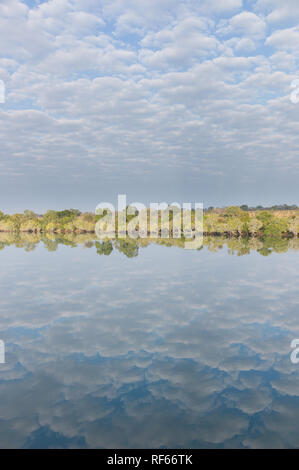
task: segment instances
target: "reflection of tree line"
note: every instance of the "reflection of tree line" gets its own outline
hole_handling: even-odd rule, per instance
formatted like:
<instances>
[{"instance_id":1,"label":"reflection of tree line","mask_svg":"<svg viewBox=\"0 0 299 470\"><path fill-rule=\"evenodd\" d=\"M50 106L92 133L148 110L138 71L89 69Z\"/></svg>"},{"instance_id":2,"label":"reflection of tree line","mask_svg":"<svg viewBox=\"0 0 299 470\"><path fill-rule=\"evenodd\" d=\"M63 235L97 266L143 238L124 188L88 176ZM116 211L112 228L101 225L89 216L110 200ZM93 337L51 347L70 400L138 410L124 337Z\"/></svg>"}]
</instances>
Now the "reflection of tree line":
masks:
<instances>
[{"instance_id":1,"label":"reflection of tree line","mask_svg":"<svg viewBox=\"0 0 299 470\"><path fill-rule=\"evenodd\" d=\"M147 238L135 240L129 238L125 239L117 239L102 241L97 240L95 234L90 233L86 234L58 234L18 233L0 233L0 251L7 246L13 246L24 249L26 251L33 251L41 242L48 251L56 251L60 245L64 245L72 247L81 246L87 248L95 248L97 255L109 256L115 249L130 258L138 256L140 248L146 247L152 244L160 245L168 247L173 247L184 248L185 242L184 238L178 239L151 239ZM234 254L240 256L250 254L253 250L266 257L273 252L277 253L281 253L289 251L299 251L299 238L285 238L269 236L262 239L254 237L233 237L205 236L203 240L203 247L212 252L216 252L227 247L229 254Z\"/></svg>"}]
</instances>

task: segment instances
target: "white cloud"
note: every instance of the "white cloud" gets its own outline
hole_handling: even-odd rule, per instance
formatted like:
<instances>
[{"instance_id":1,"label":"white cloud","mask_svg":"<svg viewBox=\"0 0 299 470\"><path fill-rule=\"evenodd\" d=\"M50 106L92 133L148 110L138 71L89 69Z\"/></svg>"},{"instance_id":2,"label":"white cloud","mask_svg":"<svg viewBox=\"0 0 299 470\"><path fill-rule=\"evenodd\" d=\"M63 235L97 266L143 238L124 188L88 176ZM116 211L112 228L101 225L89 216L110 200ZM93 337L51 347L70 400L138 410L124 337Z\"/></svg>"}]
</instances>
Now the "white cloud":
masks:
<instances>
[{"instance_id":1,"label":"white cloud","mask_svg":"<svg viewBox=\"0 0 299 470\"><path fill-rule=\"evenodd\" d=\"M18 0L2 0L2 1L0 5L0 14L1 18L9 19L13 20L20 17L22 18L28 13L29 9L24 3Z\"/></svg>"},{"instance_id":2,"label":"white cloud","mask_svg":"<svg viewBox=\"0 0 299 470\"><path fill-rule=\"evenodd\" d=\"M278 30L274 31L266 40L266 44L281 50L293 50L298 51L299 34L299 30L298 26L293 28Z\"/></svg>"},{"instance_id":3,"label":"white cloud","mask_svg":"<svg viewBox=\"0 0 299 470\"><path fill-rule=\"evenodd\" d=\"M256 10L264 13L267 17L267 21L271 23L275 23L292 22L296 22L299 18L299 5L297 0L257 0L255 7Z\"/></svg>"},{"instance_id":4,"label":"white cloud","mask_svg":"<svg viewBox=\"0 0 299 470\"><path fill-rule=\"evenodd\" d=\"M218 33L224 36L231 35L247 37L251 39L260 39L264 37L266 29L266 24L263 18L261 18L252 12L244 11L228 20L223 20L220 24L218 28Z\"/></svg>"},{"instance_id":5,"label":"white cloud","mask_svg":"<svg viewBox=\"0 0 299 470\"><path fill-rule=\"evenodd\" d=\"M279 51L275 53L270 57L270 58L273 68L276 68L281 70L290 71L296 72L298 69L297 70L296 57L292 54L288 53L284 51Z\"/></svg>"},{"instance_id":6,"label":"white cloud","mask_svg":"<svg viewBox=\"0 0 299 470\"><path fill-rule=\"evenodd\" d=\"M253 40L248 37L239 38L236 37L226 41L227 46L233 48L236 52L241 54L243 51L244 53L253 51L256 49L256 45L254 40Z\"/></svg>"},{"instance_id":7,"label":"white cloud","mask_svg":"<svg viewBox=\"0 0 299 470\"><path fill-rule=\"evenodd\" d=\"M195 59L195 61L214 54L218 45L217 39L209 34L209 26L213 24L201 18L195 18L189 17L174 25L170 28L164 29L156 33L150 33L145 36L141 42L141 45L147 47L140 50L139 56L141 61L150 67L154 67L165 69L175 67L181 68L190 65Z\"/></svg>"},{"instance_id":8,"label":"white cloud","mask_svg":"<svg viewBox=\"0 0 299 470\"><path fill-rule=\"evenodd\" d=\"M240 10L243 2L147 1L116 1L50 0L31 8L16 0L1 3L0 27L4 34L1 43L0 79L5 81L7 93L6 104L1 110L2 127L0 131L5 153L2 170L9 174L13 166L24 173L37 157L47 168L58 169L66 164L65 158L80 161L83 155L86 171L93 175L97 168L116 168L134 161L134 171L154 171L171 159L174 168L193 168L193 172L208 175L229 175L231 162L235 161L236 172L249 167L254 182L253 156L258 153L265 168L271 162L271 172L293 167L293 175L297 170L294 134L297 128L296 110L289 99L291 81L297 77L298 54L296 48L299 39L297 26L276 30L266 20L272 5L259 2L253 11ZM37 137L34 128L35 122L30 116L18 143L14 137L14 124L19 133L19 111L41 112L49 126L41 126ZM273 146L273 139L280 139L280 145ZM62 129L69 129L64 136Z\"/></svg>"}]
</instances>

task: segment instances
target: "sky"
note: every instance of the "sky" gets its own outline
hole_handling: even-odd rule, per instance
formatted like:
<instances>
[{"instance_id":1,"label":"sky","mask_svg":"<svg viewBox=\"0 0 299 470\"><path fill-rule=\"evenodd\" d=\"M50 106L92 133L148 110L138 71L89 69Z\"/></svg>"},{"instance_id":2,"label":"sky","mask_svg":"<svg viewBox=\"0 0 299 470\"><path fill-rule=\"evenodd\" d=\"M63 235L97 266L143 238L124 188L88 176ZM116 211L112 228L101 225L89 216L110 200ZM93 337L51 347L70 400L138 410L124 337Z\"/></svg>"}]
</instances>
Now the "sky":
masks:
<instances>
[{"instance_id":1,"label":"sky","mask_svg":"<svg viewBox=\"0 0 299 470\"><path fill-rule=\"evenodd\" d=\"M93 211L100 202L116 203L118 194L126 194L128 202L203 202L205 207L237 204L270 205L278 203L299 204L297 188L299 177L298 140L299 101L291 99L293 81L298 80L299 0L34 0L0 0L0 79L5 86L5 103L0 103L0 209L9 212L20 212L26 209L42 212L48 209L76 208Z\"/></svg>"}]
</instances>

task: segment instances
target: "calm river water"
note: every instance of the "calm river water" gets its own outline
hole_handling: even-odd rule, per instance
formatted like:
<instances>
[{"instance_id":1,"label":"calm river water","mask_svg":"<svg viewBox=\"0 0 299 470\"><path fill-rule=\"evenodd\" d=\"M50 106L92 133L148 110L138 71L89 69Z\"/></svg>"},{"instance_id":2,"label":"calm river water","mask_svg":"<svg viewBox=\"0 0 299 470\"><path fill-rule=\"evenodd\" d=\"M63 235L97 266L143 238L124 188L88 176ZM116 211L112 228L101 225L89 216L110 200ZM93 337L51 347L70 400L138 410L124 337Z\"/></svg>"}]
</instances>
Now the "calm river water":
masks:
<instances>
[{"instance_id":1,"label":"calm river water","mask_svg":"<svg viewBox=\"0 0 299 470\"><path fill-rule=\"evenodd\" d=\"M0 447L6 448L232 448L299 447L299 365L291 362L291 341L299 336L298 252L292 249L264 256L264 252L253 251L243 256L232 255L225 244L222 249L193 251L152 244L125 252L97 249L92 240L76 245L57 244L53 239L45 243L14 243L0 250L0 339L5 342L6 364L0 364Z\"/></svg>"}]
</instances>

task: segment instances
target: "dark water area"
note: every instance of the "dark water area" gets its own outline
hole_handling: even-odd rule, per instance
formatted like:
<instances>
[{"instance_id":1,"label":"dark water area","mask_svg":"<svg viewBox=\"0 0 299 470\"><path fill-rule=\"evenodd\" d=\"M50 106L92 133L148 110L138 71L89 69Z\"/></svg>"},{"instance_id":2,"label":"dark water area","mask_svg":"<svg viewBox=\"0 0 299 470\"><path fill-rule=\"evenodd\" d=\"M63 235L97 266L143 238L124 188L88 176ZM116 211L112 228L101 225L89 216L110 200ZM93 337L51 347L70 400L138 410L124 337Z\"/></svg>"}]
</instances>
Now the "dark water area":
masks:
<instances>
[{"instance_id":1,"label":"dark water area","mask_svg":"<svg viewBox=\"0 0 299 470\"><path fill-rule=\"evenodd\" d=\"M32 235L17 239L1 236L0 243L0 339L5 342L6 363L0 365L0 447L6 448L299 448L299 364L291 363L291 341L299 337L298 240L282 241L272 247L257 240L243 241L215 239L206 242L201 250L186 250L181 247L143 242L139 244L100 243L87 236L69 240L56 237L41 240Z\"/></svg>"}]
</instances>

